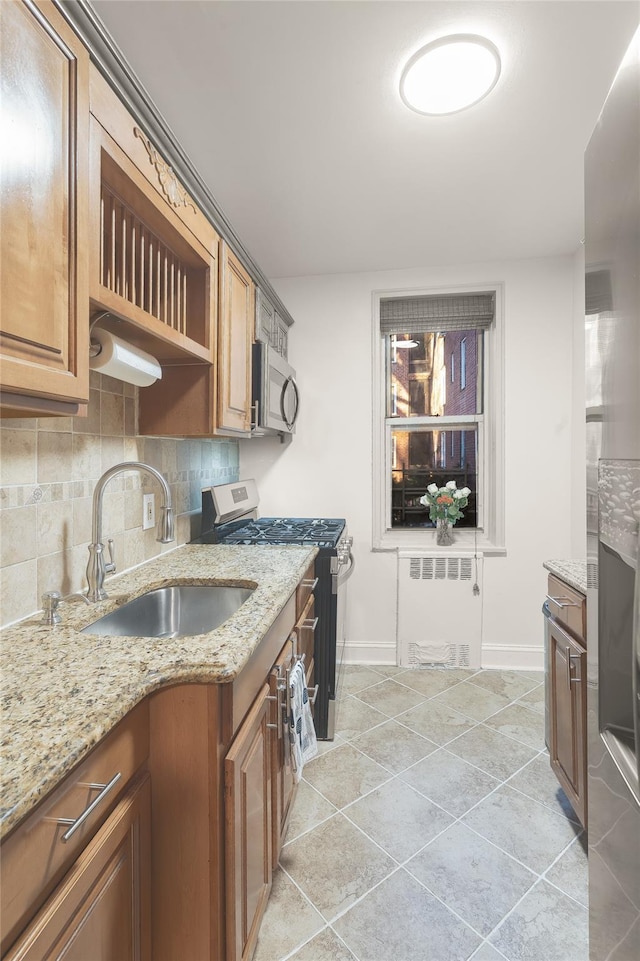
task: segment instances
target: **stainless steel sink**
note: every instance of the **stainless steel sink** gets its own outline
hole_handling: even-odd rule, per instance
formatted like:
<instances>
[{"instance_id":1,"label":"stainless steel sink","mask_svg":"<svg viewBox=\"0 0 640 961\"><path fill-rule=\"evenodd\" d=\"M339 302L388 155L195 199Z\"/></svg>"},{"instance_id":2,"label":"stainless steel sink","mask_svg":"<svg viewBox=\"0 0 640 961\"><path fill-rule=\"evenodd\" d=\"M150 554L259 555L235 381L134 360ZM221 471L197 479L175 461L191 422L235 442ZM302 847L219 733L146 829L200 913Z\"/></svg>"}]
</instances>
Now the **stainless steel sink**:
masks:
<instances>
[{"instance_id":1,"label":"stainless steel sink","mask_svg":"<svg viewBox=\"0 0 640 961\"><path fill-rule=\"evenodd\" d=\"M117 636L132 636L162 638L170 638L194 635L212 631L226 621L253 594L253 588L213 585L189 585L157 588L138 597L83 628L81 633Z\"/></svg>"}]
</instances>

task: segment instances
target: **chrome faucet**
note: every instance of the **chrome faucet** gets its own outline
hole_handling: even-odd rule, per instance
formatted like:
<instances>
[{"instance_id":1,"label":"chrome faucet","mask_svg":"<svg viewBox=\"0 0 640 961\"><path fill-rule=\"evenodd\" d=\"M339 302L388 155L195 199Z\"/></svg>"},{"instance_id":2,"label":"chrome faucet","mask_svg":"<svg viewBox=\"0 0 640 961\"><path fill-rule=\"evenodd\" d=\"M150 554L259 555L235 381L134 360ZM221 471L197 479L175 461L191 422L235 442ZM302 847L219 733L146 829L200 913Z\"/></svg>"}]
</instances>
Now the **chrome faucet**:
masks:
<instances>
[{"instance_id":1,"label":"chrome faucet","mask_svg":"<svg viewBox=\"0 0 640 961\"><path fill-rule=\"evenodd\" d=\"M89 558L86 573L88 583L87 598L94 602L107 598L107 594L104 589L104 582L106 574L115 572L116 568L112 540L109 541L110 562L105 562L102 538L102 505L104 489L111 478L126 471L139 471L151 474L161 484L163 496L156 540L161 543L170 543L175 539L174 528L174 516L170 489L164 478L155 468L140 462L123 462L108 469L99 479L94 490L92 514L92 542L89 546Z\"/></svg>"}]
</instances>

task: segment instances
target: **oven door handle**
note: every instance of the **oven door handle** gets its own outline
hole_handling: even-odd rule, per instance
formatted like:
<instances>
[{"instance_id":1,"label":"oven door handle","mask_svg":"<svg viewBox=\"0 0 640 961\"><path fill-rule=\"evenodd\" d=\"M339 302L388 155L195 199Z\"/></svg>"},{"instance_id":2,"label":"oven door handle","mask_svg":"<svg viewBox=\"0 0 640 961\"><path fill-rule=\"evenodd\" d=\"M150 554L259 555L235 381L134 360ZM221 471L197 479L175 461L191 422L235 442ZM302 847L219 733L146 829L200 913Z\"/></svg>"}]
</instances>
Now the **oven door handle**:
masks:
<instances>
[{"instance_id":1,"label":"oven door handle","mask_svg":"<svg viewBox=\"0 0 640 961\"><path fill-rule=\"evenodd\" d=\"M347 568L343 573L339 568L338 575L338 579L342 581L346 580L352 573L355 567L355 559L352 553L350 551L348 557L346 561L341 562L340 567L348 564Z\"/></svg>"},{"instance_id":2,"label":"oven door handle","mask_svg":"<svg viewBox=\"0 0 640 961\"><path fill-rule=\"evenodd\" d=\"M332 575L332 594L335 595L338 593L339 586L347 580L351 575L355 566L355 560L350 550L348 556L344 561L341 557L338 561L338 568ZM348 564L347 571L341 572L341 568Z\"/></svg>"}]
</instances>

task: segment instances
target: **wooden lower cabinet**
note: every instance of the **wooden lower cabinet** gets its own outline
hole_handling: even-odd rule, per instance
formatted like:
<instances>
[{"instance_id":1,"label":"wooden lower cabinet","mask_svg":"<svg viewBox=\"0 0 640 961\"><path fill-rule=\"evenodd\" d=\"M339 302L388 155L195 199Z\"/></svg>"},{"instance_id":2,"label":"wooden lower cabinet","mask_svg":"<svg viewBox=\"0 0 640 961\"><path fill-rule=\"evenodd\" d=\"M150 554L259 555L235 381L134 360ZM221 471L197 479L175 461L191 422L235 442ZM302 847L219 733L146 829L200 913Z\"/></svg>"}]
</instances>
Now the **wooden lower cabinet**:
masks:
<instances>
[{"instance_id":1,"label":"wooden lower cabinet","mask_svg":"<svg viewBox=\"0 0 640 961\"><path fill-rule=\"evenodd\" d=\"M282 705L271 698L286 694L277 690L277 677L288 669L297 653L296 597L293 593L241 672L227 684L185 683L160 689L139 704L3 843L2 883L3 961L216 961L248 961L253 956L296 786ZM89 782L108 781L115 771L120 773L122 788L105 807L102 821L88 821L66 846L58 843L63 828L55 819L77 817L87 806ZM307 618L310 610L308 599L302 614Z\"/></svg>"},{"instance_id":2,"label":"wooden lower cabinet","mask_svg":"<svg viewBox=\"0 0 640 961\"><path fill-rule=\"evenodd\" d=\"M549 626L549 725L551 766L581 822L586 827L587 768L586 761L586 649L556 622L552 620Z\"/></svg>"},{"instance_id":3,"label":"wooden lower cabinet","mask_svg":"<svg viewBox=\"0 0 640 961\"><path fill-rule=\"evenodd\" d=\"M150 778L146 775L127 791L98 832L79 857L17 943L5 956L5 961L114 961L150 961Z\"/></svg>"},{"instance_id":4,"label":"wooden lower cabinet","mask_svg":"<svg viewBox=\"0 0 640 961\"><path fill-rule=\"evenodd\" d=\"M256 945L260 922L266 906L272 883L271 729L267 727L270 712L269 687L265 685L239 730L224 762L225 792L226 933L226 961L246 961L252 957Z\"/></svg>"},{"instance_id":5,"label":"wooden lower cabinet","mask_svg":"<svg viewBox=\"0 0 640 961\"><path fill-rule=\"evenodd\" d=\"M289 730L286 717L286 687L288 672L293 663L295 654L296 635L292 634L282 649L269 677L269 684L272 709L271 711L272 735L271 749L272 759L272 861L274 869L278 862L283 839L287 828L296 786L293 768Z\"/></svg>"},{"instance_id":6,"label":"wooden lower cabinet","mask_svg":"<svg viewBox=\"0 0 640 961\"><path fill-rule=\"evenodd\" d=\"M269 679L295 624L296 604L293 594L239 675L227 684L183 684L161 690L152 695L150 706L150 770L154 787L152 811L152 951L154 961L247 961L252 956L271 887L274 837L272 788L274 776L274 702L270 700Z\"/></svg>"}]
</instances>

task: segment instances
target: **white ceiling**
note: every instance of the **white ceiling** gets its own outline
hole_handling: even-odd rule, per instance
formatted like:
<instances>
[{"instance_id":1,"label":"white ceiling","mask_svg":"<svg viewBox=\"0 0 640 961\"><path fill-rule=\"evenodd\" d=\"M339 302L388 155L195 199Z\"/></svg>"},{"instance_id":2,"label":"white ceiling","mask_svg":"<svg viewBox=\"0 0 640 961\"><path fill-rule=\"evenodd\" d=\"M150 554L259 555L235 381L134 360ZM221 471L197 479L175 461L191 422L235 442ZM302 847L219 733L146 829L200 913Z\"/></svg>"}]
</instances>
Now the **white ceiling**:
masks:
<instances>
[{"instance_id":1,"label":"white ceiling","mask_svg":"<svg viewBox=\"0 0 640 961\"><path fill-rule=\"evenodd\" d=\"M367 0L93 0L95 8L252 256L269 278L567 254L576 250L582 235L582 156L608 89L640 17L638 0L462 2ZM464 112L446 117L425 117L409 111L398 95L398 79L407 58L435 37L459 32L482 34L494 42L502 54L502 75L488 99Z\"/></svg>"}]
</instances>

